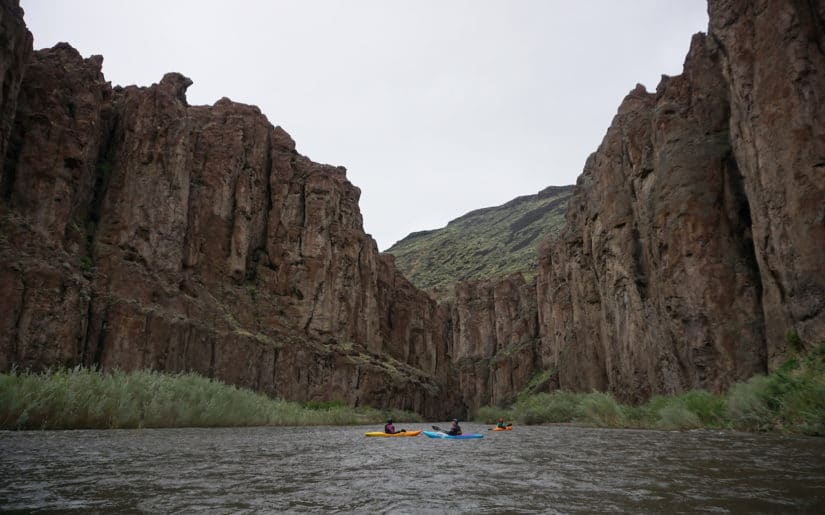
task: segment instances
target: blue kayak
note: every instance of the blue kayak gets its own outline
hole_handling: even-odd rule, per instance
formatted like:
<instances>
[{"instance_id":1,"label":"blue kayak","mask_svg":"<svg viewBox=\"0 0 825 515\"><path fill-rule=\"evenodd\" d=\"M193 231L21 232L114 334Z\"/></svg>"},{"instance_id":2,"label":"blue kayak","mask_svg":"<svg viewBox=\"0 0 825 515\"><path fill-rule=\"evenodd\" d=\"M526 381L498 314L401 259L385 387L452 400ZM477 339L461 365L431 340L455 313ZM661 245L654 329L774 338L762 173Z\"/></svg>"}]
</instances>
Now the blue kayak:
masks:
<instances>
[{"instance_id":1,"label":"blue kayak","mask_svg":"<svg viewBox=\"0 0 825 515\"><path fill-rule=\"evenodd\" d=\"M483 438L483 434L471 434L453 435L449 435L445 433L441 432L433 431L423 431L423 434L431 438L454 439L472 439Z\"/></svg>"}]
</instances>

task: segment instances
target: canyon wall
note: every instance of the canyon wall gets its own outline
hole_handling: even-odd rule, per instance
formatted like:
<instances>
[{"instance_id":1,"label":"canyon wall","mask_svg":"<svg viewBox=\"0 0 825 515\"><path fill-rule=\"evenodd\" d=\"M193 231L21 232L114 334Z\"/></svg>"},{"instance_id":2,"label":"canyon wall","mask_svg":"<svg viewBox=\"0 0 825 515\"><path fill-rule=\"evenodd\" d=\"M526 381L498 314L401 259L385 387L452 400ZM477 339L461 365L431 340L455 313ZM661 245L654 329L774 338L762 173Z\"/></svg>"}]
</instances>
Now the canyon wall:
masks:
<instances>
[{"instance_id":1,"label":"canyon wall","mask_svg":"<svg viewBox=\"0 0 825 515\"><path fill-rule=\"evenodd\" d=\"M18 2L0 2L0 34L3 38L0 45L0 160L4 155L15 112L16 100L18 94L24 70L32 51L32 36L26 28Z\"/></svg>"},{"instance_id":2,"label":"canyon wall","mask_svg":"<svg viewBox=\"0 0 825 515\"><path fill-rule=\"evenodd\" d=\"M66 43L30 54L31 37L25 30L16 1L3 2L3 41L22 41L29 49L6 45L2 51L15 54L4 77L2 116L13 124L8 132L0 210L0 321L0 369L82 364L110 369L190 370L279 397L300 401L338 399L350 404L413 410L440 419L465 411L447 373L444 311L396 271L392 257L380 255L373 239L364 233L358 203L360 191L348 181L344 168L318 164L297 153L294 142L282 128L272 126L257 108L222 99L211 106L188 106L184 92L192 81L173 72L151 87L111 87L101 74L102 57L83 58Z\"/></svg>"},{"instance_id":3,"label":"canyon wall","mask_svg":"<svg viewBox=\"0 0 825 515\"><path fill-rule=\"evenodd\" d=\"M744 180L744 189L751 207L752 233L762 289L761 305L764 316L768 357L771 367L778 365L787 351L788 331L797 334L803 343L825 342L825 142L825 2L818 0L785 2L712 0L709 4L710 33L723 55L722 71L728 84L731 105L730 130L734 153Z\"/></svg>"},{"instance_id":4,"label":"canyon wall","mask_svg":"<svg viewBox=\"0 0 825 515\"><path fill-rule=\"evenodd\" d=\"M491 281L466 281L455 286L455 299L446 305L450 310L451 335L448 340L450 347L449 351L458 381L464 404L474 408L482 406L506 404L527 387L539 368L538 355L539 345L535 286L525 282L521 274L513 274L499 280Z\"/></svg>"},{"instance_id":5,"label":"canyon wall","mask_svg":"<svg viewBox=\"0 0 825 515\"><path fill-rule=\"evenodd\" d=\"M2 99L0 117L0 370L82 364L110 369L190 370L275 396L299 401L337 399L356 405L411 409L433 418L448 418L485 405L508 403L520 392L554 388L610 391L626 402L698 387L720 392L733 382L776 367L789 353L825 341L825 103L824 2L709 1L709 33L694 36L681 76L664 77L654 93L638 85L623 101L600 147L588 160L568 206L565 229L540 249L537 283L528 285L519 275L457 284L454 301L439 305L405 279L363 230L357 188L348 182L344 168L315 163L298 153L288 133L270 123L257 108L222 99L211 106L189 106L186 100L187 78L172 72L151 87L112 87L101 74L102 57L83 58L66 43L33 53L17 0L0 0Z\"/></svg>"},{"instance_id":6,"label":"canyon wall","mask_svg":"<svg viewBox=\"0 0 825 515\"><path fill-rule=\"evenodd\" d=\"M822 23L823 3L710 1L710 35L695 35L681 76L663 78L654 94L639 86L626 97L598 150L588 160L570 202L564 234L542 248L538 292L542 367L559 369L559 387L574 390L608 390L627 401L638 401L657 393L673 393L696 387L720 392L733 382L776 367L786 356L789 340L802 347L825 341L825 231L825 146L822 93L825 76Z\"/></svg>"},{"instance_id":7,"label":"canyon wall","mask_svg":"<svg viewBox=\"0 0 825 515\"><path fill-rule=\"evenodd\" d=\"M448 341L464 402L471 407L510 402L519 392L558 388L576 391L610 391L623 401L640 402L655 394L674 393L696 388L722 392L734 382L777 368L789 355L825 341L825 102L821 95L825 88L825 1L790 2L710 0L708 35L698 34L692 39L682 75L664 78L653 93L638 85L623 101L599 149L588 159L568 207L565 230L539 250L540 271L535 287L514 285L514 278L458 284L451 308L452 337Z\"/></svg>"}]
</instances>

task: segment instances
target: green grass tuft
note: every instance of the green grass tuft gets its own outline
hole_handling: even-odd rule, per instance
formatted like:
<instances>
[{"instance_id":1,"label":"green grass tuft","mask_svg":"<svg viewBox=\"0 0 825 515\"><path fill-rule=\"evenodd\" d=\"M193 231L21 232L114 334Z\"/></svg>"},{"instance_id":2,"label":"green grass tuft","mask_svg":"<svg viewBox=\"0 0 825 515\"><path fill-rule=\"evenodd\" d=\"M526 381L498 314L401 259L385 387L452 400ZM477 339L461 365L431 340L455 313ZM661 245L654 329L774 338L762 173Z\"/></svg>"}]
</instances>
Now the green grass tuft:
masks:
<instances>
[{"instance_id":1,"label":"green grass tuft","mask_svg":"<svg viewBox=\"0 0 825 515\"><path fill-rule=\"evenodd\" d=\"M581 397L580 406L580 414L577 420L597 427L622 427L626 426L624 415L620 405L616 401L610 393L594 392Z\"/></svg>"},{"instance_id":2,"label":"green grass tuft","mask_svg":"<svg viewBox=\"0 0 825 515\"><path fill-rule=\"evenodd\" d=\"M547 422L571 422L577 419L580 413L580 400L583 395L560 391L549 393L542 393L526 397L518 401L514 408L514 418L523 424L535 424Z\"/></svg>"}]
</instances>

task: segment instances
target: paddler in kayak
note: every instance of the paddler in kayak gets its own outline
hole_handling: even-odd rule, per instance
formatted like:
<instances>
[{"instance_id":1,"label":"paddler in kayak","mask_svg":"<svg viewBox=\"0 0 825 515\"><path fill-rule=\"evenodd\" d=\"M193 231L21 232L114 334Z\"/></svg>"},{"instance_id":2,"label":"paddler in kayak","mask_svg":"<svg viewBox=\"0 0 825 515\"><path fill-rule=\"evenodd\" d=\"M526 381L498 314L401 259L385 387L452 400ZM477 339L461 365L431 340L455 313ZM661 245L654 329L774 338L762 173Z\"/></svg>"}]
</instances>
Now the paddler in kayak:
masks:
<instances>
[{"instance_id":1,"label":"paddler in kayak","mask_svg":"<svg viewBox=\"0 0 825 515\"><path fill-rule=\"evenodd\" d=\"M496 426L498 428L505 429L507 428L507 424L505 424L504 418L500 418Z\"/></svg>"},{"instance_id":2,"label":"paddler in kayak","mask_svg":"<svg viewBox=\"0 0 825 515\"><path fill-rule=\"evenodd\" d=\"M458 423L458 419L453 419L451 425L449 429L446 433L453 436L461 435L462 431Z\"/></svg>"},{"instance_id":3,"label":"paddler in kayak","mask_svg":"<svg viewBox=\"0 0 825 515\"><path fill-rule=\"evenodd\" d=\"M396 431L394 427L392 419L390 417L385 425L384 430L385 434L395 434L405 432L405 429L401 429L400 431Z\"/></svg>"}]
</instances>

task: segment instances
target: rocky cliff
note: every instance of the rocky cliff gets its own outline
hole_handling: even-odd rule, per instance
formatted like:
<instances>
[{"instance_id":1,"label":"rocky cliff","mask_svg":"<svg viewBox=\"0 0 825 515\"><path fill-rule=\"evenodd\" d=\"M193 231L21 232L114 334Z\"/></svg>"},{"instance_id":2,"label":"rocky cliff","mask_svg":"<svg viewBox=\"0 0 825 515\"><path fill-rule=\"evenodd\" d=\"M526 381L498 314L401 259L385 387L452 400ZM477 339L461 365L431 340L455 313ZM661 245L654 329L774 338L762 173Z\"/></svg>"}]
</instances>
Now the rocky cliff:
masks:
<instances>
[{"instance_id":1,"label":"rocky cliff","mask_svg":"<svg viewBox=\"0 0 825 515\"><path fill-rule=\"evenodd\" d=\"M539 368L539 343L535 284L526 284L521 274L514 274L495 281L465 281L455 286L455 298L448 303L452 328L450 353L464 403L475 408L482 406L506 404L527 387Z\"/></svg>"},{"instance_id":2,"label":"rocky cliff","mask_svg":"<svg viewBox=\"0 0 825 515\"><path fill-rule=\"evenodd\" d=\"M3 86L0 122L3 164L0 186L0 368L82 364L127 369L190 370L291 400L338 399L350 403L409 409L437 418L511 400L519 391L536 387L610 391L628 401L691 388L725 389L730 383L776 366L790 349L825 341L825 103L824 2L709 1L709 33L694 36L682 75L664 78L654 93L637 86L623 102L599 149L589 158L568 205L564 231L541 247L536 283L527 283L518 275L457 285L455 299L440 305L409 283L362 229L358 197L343 168L315 163L299 154L286 131L269 123L257 108L222 99L211 106L189 106L186 101L187 78L173 72L151 87L111 87L101 73L102 57L83 58L67 44L34 52L16 0L0 0Z\"/></svg>"},{"instance_id":3,"label":"rocky cliff","mask_svg":"<svg viewBox=\"0 0 825 515\"><path fill-rule=\"evenodd\" d=\"M750 207L755 255L762 287L761 310L765 325L768 358L771 366L777 365L786 351L787 333L792 331L807 343L825 340L825 138L825 2L818 0L787 2L709 1L710 34L723 56L722 69L729 91L731 110L729 124L733 150L744 180L744 188Z\"/></svg>"},{"instance_id":4,"label":"rocky cliff","mask_svg":"<svg viewBox=\"0 0 825 515\"><path fill-rule=\"evenodd\" d=\"M825 340L825 231L825 146L822 92L825 75L822 2L710 1L710 35L695 35L681 76L664 78L653 94L638 86L623 102L599 149L588 159L568 209L565 231L541 251L541 271L537 285L543 367L559 369L559 387L576 390L609 390L626 400L640 400L652 394L703 388L718 391L735 381L777 365L786 354L787 340L810 344Z\"/></svg>"},{"instance_id":5,"label":"rocky cliff","mask_svg":"<svg viewBox=\"0 0 825 515\"><path fill-rule=\"evenodd\" d=\"M693 37L681 76L664 77L654 93L638 85L625 99L599 148L586 163L568 207L562 234L547 240L539 252L540 269L534 290L513 284L513 279L459 284L452 305L452 352L466 405L475 407L509 400L520 391L538 386L579 391L611 391L624 401L640 401L659 393L675 393L694 388L722 391L734 382L774 368L788 356L789 346L806 347L825 340L825 166L824 106L820 91L825 91L824 2L710 1L710 32Z\"/></svg>"},{"instance_id":6,"label":"rocky cliff","mask_svg":"<svg viewBox=\"0 0 825 515\"><path fill-rule=\"evenodd\" d=\"M3 3L3 31L4 51L14 56L4 77L3 117L15 116L5 155L0 206L0 321L0 368L85 364L104 368L190 370L290 400L339 399L351 403L413 410L439 418L464 410L448 381L443 310L396 271L391 257L379 255L374 241L364 233L358 205L359 190L347 181L344 168L318 164L297 153L288 133L271 125L257 108L221 99L212 106L188 106L184 92L192 81L173 72L151 87L111 87L101 73L102 57L83 58L67 44L32 53L16 1Z\"/></svg>"},{"instance_id":7,"label":"rocky cliff","mask_svg":"<svg viewBox=\"0 0 825 515\"><path fill-rule=\"evenodd\" d=\"M0 7L0 34L3 38L0 47L0 96L0 140L0 160L5 154L6 146L14 117L16 100L19 90L24 70L32 51L32 36L26 28L22 18L23 14L17 2L1 2Z\"/></svg>"}]
</instances>

